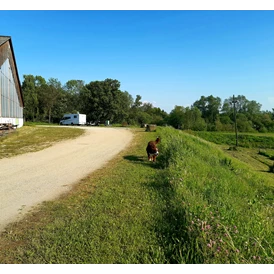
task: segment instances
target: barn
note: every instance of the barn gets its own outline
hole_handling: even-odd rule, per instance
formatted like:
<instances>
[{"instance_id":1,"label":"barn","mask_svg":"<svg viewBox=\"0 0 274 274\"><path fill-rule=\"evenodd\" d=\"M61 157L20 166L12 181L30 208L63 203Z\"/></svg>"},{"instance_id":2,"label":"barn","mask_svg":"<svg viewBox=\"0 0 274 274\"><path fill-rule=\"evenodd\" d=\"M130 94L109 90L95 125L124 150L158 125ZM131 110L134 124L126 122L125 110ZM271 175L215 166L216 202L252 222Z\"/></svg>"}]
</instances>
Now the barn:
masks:
<instances>
[{"instance_id":1,"label":"barn","mask_svg":"<svg viewBox=\"0 0 274 274\"><path fill-rule=\"evenodd\" d=\"M24 104L22 90L20 82L16 63L11 37L9 36L0 36L0 127L13 126L19 127L23 126L23 110Z\"/></svg>"}]
</instances>

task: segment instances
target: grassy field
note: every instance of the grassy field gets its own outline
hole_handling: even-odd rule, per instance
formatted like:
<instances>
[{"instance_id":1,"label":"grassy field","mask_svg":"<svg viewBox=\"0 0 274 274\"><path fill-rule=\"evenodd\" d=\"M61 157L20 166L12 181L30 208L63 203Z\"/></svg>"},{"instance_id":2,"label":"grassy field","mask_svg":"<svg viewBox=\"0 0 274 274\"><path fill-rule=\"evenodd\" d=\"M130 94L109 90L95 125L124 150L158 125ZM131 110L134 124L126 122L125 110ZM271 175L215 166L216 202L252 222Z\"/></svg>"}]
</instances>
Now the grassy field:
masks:
<instances>
[{"instance_id":1,"label":"grassy field","mask_svg":"<svg viewBox=\"0 0 274 274\"><path fill-rule=\"evenodd\" d=\"M214 264L218 263L235 264L273 264L274 260L274 199L274 185L273 174L255 170L248 164L234 158L217 145L187 133L169 128L158 128L156 132L146 132L142 129L132 129L135 136L132 145L122 152L105 167L82 179L72 191L58 200L45 203L19 223L10 225L6 231L0 238L0 263L42 263L50 263L129 264L192 263L199 264L203 263ZM159 146L160 154L156 163L147 162L145 148L147 142L156 138L160 136L162 140Z\"/></svg>"}]
</instances>

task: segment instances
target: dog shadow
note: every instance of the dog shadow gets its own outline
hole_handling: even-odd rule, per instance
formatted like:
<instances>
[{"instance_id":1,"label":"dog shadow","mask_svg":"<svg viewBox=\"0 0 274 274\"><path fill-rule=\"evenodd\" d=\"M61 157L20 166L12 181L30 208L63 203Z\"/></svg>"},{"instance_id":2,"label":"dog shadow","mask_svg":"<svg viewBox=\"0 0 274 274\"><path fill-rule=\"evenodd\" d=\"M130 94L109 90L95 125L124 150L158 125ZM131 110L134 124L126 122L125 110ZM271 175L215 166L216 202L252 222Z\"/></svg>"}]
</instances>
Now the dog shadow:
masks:
<instances>
[{"instance_id":1,"label":"dog shadow","mask_svg":"<svg viewBox=\"0 0 274 274\"><path fill-rule=\"evenodd\" d=\"M124 159L134 163L137 164L139 164L152 167L153 168L159 169L160 167L158 162L152 162L148 161L147 156L128 155L127 155L123 157Z\"/></svg>"},{"instance_id":2,"label":"dog shadow","mask_svg":"<svg viewBox=\"0 0 274 274\"><path fill-rule=\"evenodd\" d=\"M131 155L127 155L123 157L125 158L124 159L129 161L136 162L145 162L145 158L142 156Z\"/></svg>"}]
</instances>

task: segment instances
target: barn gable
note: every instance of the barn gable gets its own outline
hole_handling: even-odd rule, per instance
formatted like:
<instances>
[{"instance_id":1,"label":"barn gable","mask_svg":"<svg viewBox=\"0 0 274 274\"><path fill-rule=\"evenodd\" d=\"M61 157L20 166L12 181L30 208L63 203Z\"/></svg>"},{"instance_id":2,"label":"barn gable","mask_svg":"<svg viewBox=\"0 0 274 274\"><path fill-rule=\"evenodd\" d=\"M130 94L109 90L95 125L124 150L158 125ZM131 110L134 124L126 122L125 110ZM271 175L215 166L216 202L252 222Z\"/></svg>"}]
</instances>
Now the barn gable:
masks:
<instances>
[{"instance_id":1,"label":"barn gable","mask_svg":"<svg viewBox=\"0 0 274 274\"><path fill-rule=\"evenodd\" d=\"M7 36L0 36L0 124L11 124L19 126L19 127L23 125L23 109L24 105L23 96L18 73L15 57L12 44L11 37Z\"/></svg>"}]
</instances>

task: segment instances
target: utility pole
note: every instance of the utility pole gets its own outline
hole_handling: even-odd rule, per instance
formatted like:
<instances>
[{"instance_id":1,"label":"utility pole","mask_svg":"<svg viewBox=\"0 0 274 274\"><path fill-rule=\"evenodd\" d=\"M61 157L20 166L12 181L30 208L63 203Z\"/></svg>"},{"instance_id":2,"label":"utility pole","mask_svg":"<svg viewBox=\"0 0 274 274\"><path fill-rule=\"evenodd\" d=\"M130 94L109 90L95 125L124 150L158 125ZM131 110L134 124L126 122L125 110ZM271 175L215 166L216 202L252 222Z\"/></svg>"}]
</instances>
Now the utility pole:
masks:
<instances>
[{"instance_id":1,"label":"utility pole","mask_svg":"<svg viewBox=\"0 0 274 274\"><path fill-rule=\"evenodd\" d=\"M236 105L237 101L234 96L233 94L233 100L232 100L234 112L235 127L236 142L236 148L238 145L238 136L237 127L236 112L235 103Z\"/></svg>"}]
</instances>

